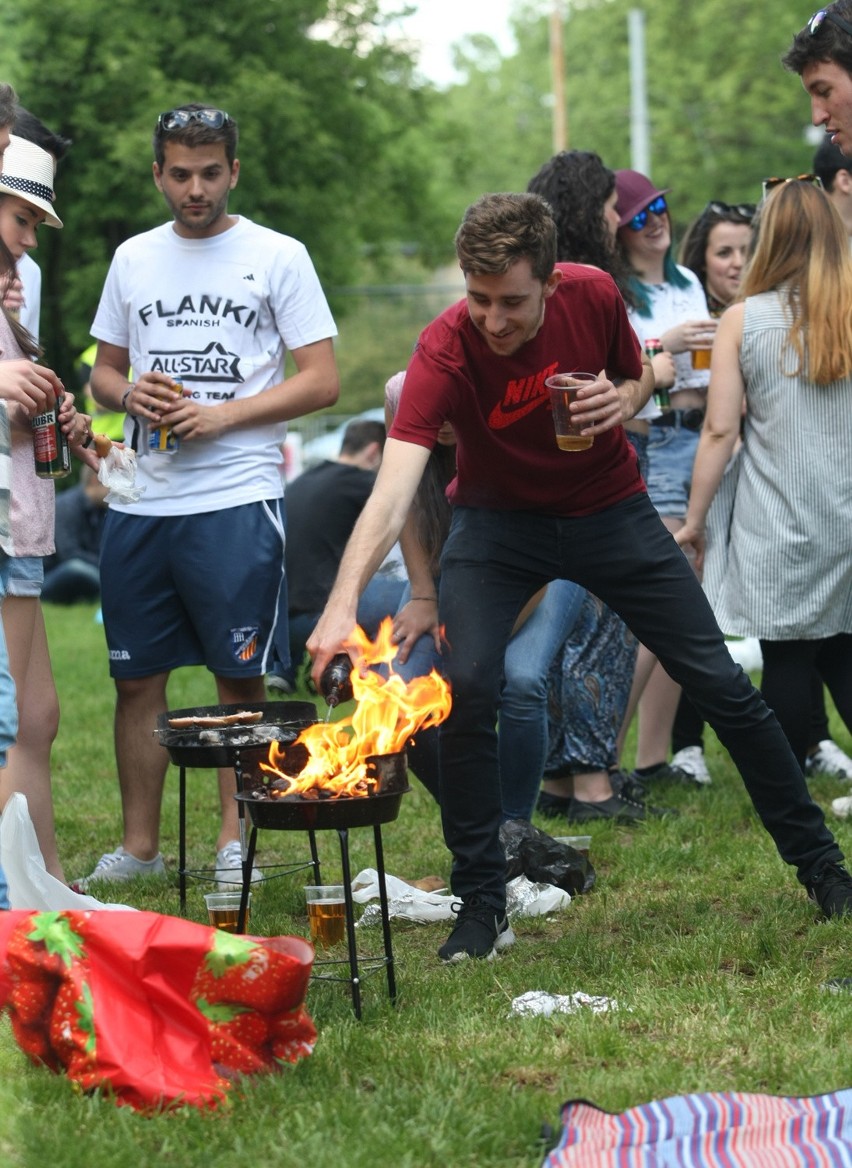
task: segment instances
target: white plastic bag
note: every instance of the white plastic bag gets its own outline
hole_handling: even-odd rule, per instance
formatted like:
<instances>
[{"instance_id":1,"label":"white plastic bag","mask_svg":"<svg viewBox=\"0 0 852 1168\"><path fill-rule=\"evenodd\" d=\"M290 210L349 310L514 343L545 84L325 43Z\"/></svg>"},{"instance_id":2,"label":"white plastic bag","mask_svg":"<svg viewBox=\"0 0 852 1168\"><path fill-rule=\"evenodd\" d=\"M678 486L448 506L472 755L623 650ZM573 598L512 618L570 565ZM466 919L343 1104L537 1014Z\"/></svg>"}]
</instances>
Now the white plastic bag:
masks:
<instances>
[{"instance_id":1,"label":"white plastic bag","mask_svg":"<svg viewBox=\"0 0 852 1168\"><path fill-rule=\"evenodd\" d=\"M137 463L135 452L130 448L114 444L105 456L99 460L98 478L102 485L111 488L105 499L107 504L113 502L125 504L137 502L146 489L135 485Z\"/></svg>"},{"instance_id":2,"label":"white plastic bag","mask_svg":"<svg viewBox=\"0 0 852 1168\"><path fill-rule=\"evenodd\" d=\"M456 915L452 906L460 904L459 898L450 892L425 892L392 875L385 875L389 917L405 918L420 923L454 920ZM553 885L532 883L522 874L506 884L508 917L542 915L565 908L571 903L571 897L567 892ZM352 885L353 901L368 905L357 925L379 924L381 920L380 904L366 903L379 898L378 875L376 869L365 869L356 876Z\"/></svg>"},{"instance_id":3,"label":"white plastic bag","mask_svg":"<svg viewBox=\"0 0 852 1168\"><path fill-rule=\"evenodd\" d=\"M7 881L9 901L13 910L55 911L100 909L129 911L130 906L113 903L103 903L93 897L77 893L47 872L28 810L27 800L21 792L11 794L0 818L0 860Z\"/></svg>"}]
</instances>

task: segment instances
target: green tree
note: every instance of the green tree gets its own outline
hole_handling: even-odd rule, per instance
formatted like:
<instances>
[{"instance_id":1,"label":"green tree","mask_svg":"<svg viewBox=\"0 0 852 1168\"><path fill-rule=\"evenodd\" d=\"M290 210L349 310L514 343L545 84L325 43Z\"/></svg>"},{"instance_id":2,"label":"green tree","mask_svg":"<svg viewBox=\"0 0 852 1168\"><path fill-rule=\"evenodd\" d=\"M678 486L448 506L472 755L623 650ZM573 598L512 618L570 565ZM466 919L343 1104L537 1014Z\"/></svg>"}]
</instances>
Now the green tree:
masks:
<instances>
[{"instance_id":1,"label":"green tree","mask_svg":"<svg viewBox=\"0 0 852 1168\"><path fill-rule=\"evenodd\" d=\"M111 255L122 240L165 219L163 203L151 180L151 135L157 113L188 100L203 100L229 110L240 124L241 177L230 208L305 241L325 284L348 284L360 270L366 248L380 267L387 244L413 239L428 251L445 241L452 228L452 213L443 213L434 185L431 152L422 141L436 95L412 83L412 61L385 42L375 0L221 0L208 0L205 5L156 0L22 0L0 15L1 75L15 85L25 106L75 142L59 174L57 206L66 229L41 231L39 261L43 271L42 338L50 361L68 379L75 355L88 344L88 332Z\"/></svg>"},{"instance_id":2,"label":"green tree","mask_svg":"<svg viewBox=\"0 0 852 1168\"><path fill-rule=\"evenodd\" d=\"M783 70L779 60L809 13L793 0L707 0L697 5L675 0L566 0L563 39L569 148L596 150L612 169L630 166L630 94L628 11L640 8L644 13L652 178L673 189L670 201L676 221L681 227L711 198L738 201L759 199L761 178L771 174L793 174L810 169L814 149L804 135L809 119L808 103L797 78ZM503 60L489 37L466 38L455 58L465 80L448 91L441 116L473 131L448 137L449 149L457 148L464 203L486 190L521 189L552 152L552 88L549 29L552 0L520 0L512 21L519 49Z\"/></svg>"}]
</instances>

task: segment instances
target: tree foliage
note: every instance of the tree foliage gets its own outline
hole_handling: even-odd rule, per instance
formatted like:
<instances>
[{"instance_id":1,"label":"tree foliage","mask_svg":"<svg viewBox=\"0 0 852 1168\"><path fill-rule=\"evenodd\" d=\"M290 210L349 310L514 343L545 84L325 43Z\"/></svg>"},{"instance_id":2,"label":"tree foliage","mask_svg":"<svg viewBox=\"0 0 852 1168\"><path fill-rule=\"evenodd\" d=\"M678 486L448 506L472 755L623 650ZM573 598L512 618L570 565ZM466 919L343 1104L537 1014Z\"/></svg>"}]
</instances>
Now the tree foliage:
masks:
<instances>
[{"instance_id":1,"label":"tree foliage","mask_svg":"<svg viewBox=\"0 0 852 1168\"><path fill-rule=\"evenodd\" d=\"M639 8L645 15L646 65L652 176L658 184L674 187L670 201L677 222L684 225L711 197L736 202L759 199L761 178L773 174L796 174L810 169L814 148L804 136L810 109L797 77L784 71L779 60L811 11L790 0L703 0L702 4L662 0L565 0L563 29L564 70L569 148L595 150L612 169L631 166L628 12ZM467 173L464 194L467 201L485 190L521 189L552 152L552 84L549 19L555 0L518 0L512 22L518 45L516 54L501 61L490 38L466 38L455 57L465 79L447 93L448 110L477 128L463 143Z\"/></svg>"},{"instance_id":2,"label":"tree foliage","mask_svg":"<svg viewBox=\"0 0 852 1168\"><path fill-rule=\"evenodd\" d=\"M230 111L240 126L241 175L230 209L304 240L326 285L347 285L358 271L366 247L379 264L386 244L417 240L427 252L450 236L454 224L433 195L431 156L418 129L429 122L434 93L413 84L411 59L384 42L374 0L207 0L204 5L157 0L20 0L0 17L0 75L14 83L24 104L74 144L57 178L57 204L65 231L41 230L39 259L44 275L42 334L50 361L67 372L74 355L88 344L88 332L110 258L119 242L164 220L165 210L151 179L151 135L158 112L187 101L202 100Z\"/></svg>"}]
</instances>

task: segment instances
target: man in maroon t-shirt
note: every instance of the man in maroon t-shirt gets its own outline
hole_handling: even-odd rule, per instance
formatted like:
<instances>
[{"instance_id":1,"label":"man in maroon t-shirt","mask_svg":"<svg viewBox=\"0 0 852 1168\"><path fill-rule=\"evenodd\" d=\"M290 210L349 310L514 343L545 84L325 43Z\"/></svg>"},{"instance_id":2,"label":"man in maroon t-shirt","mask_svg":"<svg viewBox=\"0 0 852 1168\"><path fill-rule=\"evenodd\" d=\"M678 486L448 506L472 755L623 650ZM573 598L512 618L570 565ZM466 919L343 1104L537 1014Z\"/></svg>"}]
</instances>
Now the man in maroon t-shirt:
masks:
<instances>
[{"instance_id":1,"label":"man in maroon t-shirt","mask_svg":"<svg viewBox=\"0 0 852 1168\"><path fill-rule=\"evenodd\" d=\"M777 848L827 916L852 913L852 880L841 864L843 858L776 719L730 654L692 570L650 503L622 426L648 399L654 383L611 277L591 267L555 264L556 232L549 207L538 195L485 195L467 211L455 239L466 286L467 298L426 327L412 357L376 484L349 542L329 602L307 645L316 682L355 626L358 596L402 527L437 433L445 421L451 422L457 435L457 476L447 491L455 510L441 562L441 584L432 627L445 629L444 671L452 686L452 712L440 729L440 796L445 841L453 856L452 889L462 903L454 929L438 954L445 961L488 956L515 940L505 915L505 858L499 837L501 810L496 725L504 652L516 617L529 598L553 579L572 579L606 602L659 659L728 749ZM563 452L557 448L544 380L556 370L597 373L573 410L593 443L585 452Z\"/></svg>"}]
</instances>

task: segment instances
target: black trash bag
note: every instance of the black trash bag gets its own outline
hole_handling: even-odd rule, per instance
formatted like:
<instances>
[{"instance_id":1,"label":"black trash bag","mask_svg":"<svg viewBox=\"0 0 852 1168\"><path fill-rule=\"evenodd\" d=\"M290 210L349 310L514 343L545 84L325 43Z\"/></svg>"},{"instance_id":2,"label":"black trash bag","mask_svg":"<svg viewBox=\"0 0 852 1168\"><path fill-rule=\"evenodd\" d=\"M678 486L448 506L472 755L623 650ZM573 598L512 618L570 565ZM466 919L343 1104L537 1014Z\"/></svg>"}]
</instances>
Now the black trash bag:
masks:
<instances>
[{"instance_id":1,"label":"black trash bag","mask_svg":"<svg viewBox=\"0 0 852 1168\"><path fill-rule=\"evenodd\" d=\"M570 846L560 842L525 820L514 819L504 822L500 828L500 837L506 856L508 881L522 874L535 883L547 883L557 886L572 895L587 893L595 886L596 872L586 856Z\"/></svg>"}]
</instances>

